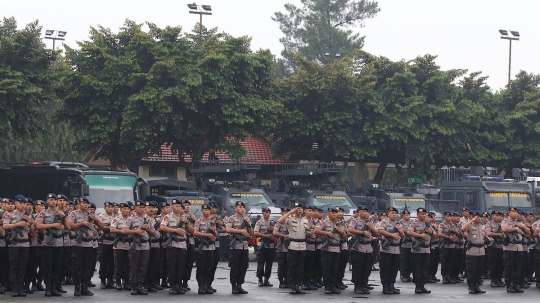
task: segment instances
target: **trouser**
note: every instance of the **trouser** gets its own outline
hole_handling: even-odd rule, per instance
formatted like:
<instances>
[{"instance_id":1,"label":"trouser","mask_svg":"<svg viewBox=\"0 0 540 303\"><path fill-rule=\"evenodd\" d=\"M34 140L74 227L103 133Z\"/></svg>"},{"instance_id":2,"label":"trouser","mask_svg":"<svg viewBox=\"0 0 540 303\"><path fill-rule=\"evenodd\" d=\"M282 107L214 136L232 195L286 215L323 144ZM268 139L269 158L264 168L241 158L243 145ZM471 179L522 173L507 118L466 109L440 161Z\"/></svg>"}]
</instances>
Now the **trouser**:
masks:
<instances>
[{"instance_id":1,"label":"trouser","mask_svg":"<svg viewBox=\"0 0 540 303\"><path fill-rule=\"evenodd\" d=\"M31 246L30 249L29 254L29 258L25 275L25 281L26 283L35 282L38 278L38 267L39 267L41 263L42 253L42 247L40 246Z\"/></svg>"},{"instance_id":2,"label":"trouser","mask_svg":"<svg viewBox=\"0 0 540 303\"><path fill-rule=\"evenodd\" d=\"M501 248L495 248L491 247L493 248L488 248L487 252L488 254L488 260L490 276L491 280L500 280L502 279L503 269L503 249Z\"/></svg>"},{"instance_id":3,"label":"trouser","mask_svg":"<svg viewBox=\"0 0 540 303\"><path fill-rule=\"evenodd\" d=\"M522 268L523 262L522 257L522 253L517 251L503 251L504 268L505 282L507 286L513 283L520 283L520 275Z\"/></svg>"},{"instance_id":4,"label":"trouser","mask_svg":"<svg viewBox=\"0 0 540 303\"><path fill-rule=\"evenodd\" d=\"M73 279L75 285L90 281L93 275L94 271L93 263L94 259L94 247L83 247L73 246L72 249Z\"/></svg>"},{"instance_id":5,"label":"trouser","mask_svg":"<svg viewBox=\"0 0 540 303\"><path fill-rule=\"evenodd\" d=\"M471 256L467 255L466 258L466 268L467 280L467 284L471 286L480 285L484 264L484 262L485 256Z\"/></svg>"},{"instance_id":6,"label":"trouser","mask_svg":"<svg viewBox=\"0 0 540 303\"><path fill-rule=\"evenodd\" d=\"M357 287L368 283L368 279L371 273L373 258L371 253L363 253L355 251L351 251L350 255L352 267L352 277L351 282ZM383 264L381 258L381 267Z\"/></svg>"},{"instance_id":7,"label":"trouser","mask_svg":"<svg viewBox=\"0 0 540 303\"><path fill-rule=\"evenodd\" d=\"M259 249L257 253L257 277L260 278L264 277L268 279L271 275L272 267L274 260L274 249Z\"/></svg>"},{"instance_id":8,"label":"trouser","mask_svg":"<svg viewBox=\"0 0 540 303\"><path fill-rule=\"evenodd\" d=\"M0 247L0 284L6 287L9 285L9 273L10 269L9 254L9 248L5 247Z\"/></svg>"},{"instance_id":9,"label":"trouser","mask_svg":"<svg viewBox=\"0 0 540 303\"><path fill-rule=\"evenodd\" d=\"M60 281L64 280L64 279L66 275L67 267L67 263L63 261L60 262L60 263L55 266L59 266L59 271ZM67 256L71 256L67 253L69 253L69 246L63 246L58 248L61 250L62 257Z\"/></svg>"},{"instance_id":10,"label":"trouser","mask_svg":"<svg viewBox=\"0 0 540 303\"><path fill-rule=\"evenodd\" d=\"M94 247L92 250L92 267L93 271L95 269L97 265L98 253L98 247ZM92 275L93 277L93 273L92 271Z\"/></svg>"},{"instance_id":11,"label":"trouser","mask_svg":"<svg viewBox=\"0 0 540 303\"><path fill-rule=\"evenodd\" d=\"M168 253L162 253L161 256L161 271L160 269L161 275L162 283L164 283L169 280L168 279L169 268L168 267ZM169 248L166 248L167 252Z\"/></svg>"},{"instance_id":12,"label":"trouser","mask_svg":"<svg viewBox=\"0 0 540 303\"><path fill-rule=\"evenodd\" d=\"M373 264L374 264L378 263L379 259L379 252L380 248L379 244L379 240L378 238L376 239L372 239L371 244L373 251L372 255L373 259Z\"/></svg>"},{"instance_id":13,"label":"trouser","mask_svg":"<svg viewBox=\"0 0 540 303\"><path fill-rule=\"evenodd\" d=\"M203 250L199 253L197 253L196 260L196 264L197 268L196 273L196 278L198 283L202 283L209 284L211 281L214 262L215 250Z\"/></svg>"},{"instance_id":14,"label":"trouser","mask_svg":"<svg viewBox=\"0 0 540 303\"><path fill-rule=\"evenodd\" d=\"M183 281L187 283L191 278L192 271L193 265L195 260L194 259L195 254L194 249L194 245L189 244L187 247L183 275Z\"/></svg>"},{"instance_id":15,"label":"trouser","mask_svg":"<svg viewBox=\"0 0 540 303\"><path fill-rule=\"evenodd\" d=\"M382 252L380 254L380 263L379 261L380 268L380 272L379 270L381 282L384 286L384 284L391 284L395 283L396 278L398 270L400 263L399 254L394 254Z\"/></svg>"},{"instance_id":16,"label":"trouser","mask_svg":"<svg viewBox=\"0 0 540 303\"><path fill-rule=\"evenodd\" d=\"M314 273L315 277L321 280L322 280L323 276L322 263L321 249L319 248L320 249L316 249L315 262L316 265L314 269Z\"/></svg>"},{"instance_id":17,"label":"trouser","mask_svg":"<svg viewBox=\"0 0 540 303\"><path fill-rule=\"evenodd\" d=\"M158 283L158 271L160 263L161 258L160 253L161 255L161 249L158 247L153 247L155 248L150 248L149 253L148 265L145 280L145 284L148 285L153 285L157 283Z\"/></svg>"},{"instance_id":18,"label":"trouser","mask_svg":"<svg viewBox=\"0 0 540 303\"><path fill-rule=\"evenodd\" d=\"M16 285L21 288L24 282L25 274L29 256L30 247L9 247L9 252L10 272L9 270L10 277L10 281L11 287L15 289Z\"/></svg>"},{"instance_id":19,"label":"trouser","mask_svg":"<svg viewBox=\"0 0 540 303\"><path fill-rule=\"evenodd\" d=\"M210 284L214 281L215 277L215 273L217 269L218 264L220 259L219 247L217 247L214 251L214 255L213 262L212 271L210 279Z\"/></svg>"},{"instance_id":20,"label":"trouser","mask_svg":"<svg viewBox=\"0 0 540 303\"><path fill-rule=\"evenodd\" d=\"M411 253L411 265L413 276L413 283L423 285L427 283L428 275L429 271L430 255L429 253Z\"/></svg>"},{"instance_id":21,"label":"trouser","mask_svg":"<svg viewBox=\"0 0 540 303\"><path fill-rule=\"evenodd\" d=\"M231 268L230 273L230 283L234 285L235 284L243 284L245 280L245 276L249 265L248 250L234 249L230 249L229 262L229 267Z\"/></svg>"},{"instance_id":22,"label":"trouser","mask_svg":"<svg viewBox=\"0 0 540 303\"><path fill-rule=\"evenodd\" d=\"M72 262L72 258L68 257L64 259L65 267L65 276L70 277L74 276L73 275L73 269ZM65 246L64 249L64 256L71 256L72 254L72 246Z\"/></svg>"},{"instance_id":23,"label":"trouser","mask_svg":"<svg viewBox=\"0 0 540 303\"><path fill-rule=\"evenodd\" d=\"M519 274L520 279L519 280L520 283L524 283L525 281L525 273L527 269L528 263L528 255L527 251L523 251L521 252L522 256L522 263L521 270Z\"/></svg>"},{"instance_id":24,"label":"trouser","mask_svg":"<svg viewBox=\"0 0 540 303\"><path fill-rule=\"evenodd\" d=\"M287 266L288 264L287 280L289 285L297 284L301 284L304 278L304 268L306 252L305 250L293 250L289 249L287 255Z\"/></svg>"},{"instance_id":25,"label":"trouser","mask_svg":"<svg viewBox=\"0 0 540 303\"><path fill-rule=\"evenodd\" d=\"M336 282L337 284L341 284L343 283L343 279L345 275L345 271L348 263L349 257L349 250L343 250L340 252L340 256L338 264L339 264L337 270L337 277Z\"/></svg>"},{"instance_id":26,"label":"trouser","mask_svg":"<svg viewBox=\"0 0 540 303\"><path fill-rule=\"evenodd\" d=\"M410 262L411 252L411 248L406 248L400 247L400 272L402 276L410 277L411 273L411 266Z\"/></svg>"},{"instance_id":27,"label":"trouser","mask_svg":"<svg viewBox=\"0 0 540 303\"><path fill-rule=\"evenodd\" d=\"M219 235L219 248L220 260L223 261L227 262L229 258L230 249L229 246L230 239L228 234L223 235L225 236Z\"/></svg>"},{"instance_id":28,"label":"trouser","mask_svg":"<svg viewBox=\"0 0 540 303\"><path fill-rule=\"evenodd\" d=\"M527 277L532 277L534 273L535 261L535 255L534 250L531 249L528 253L527 251L528 261L528 266L526 266L526 270L525 275Z\"/></svg>"},{"instance_id":29,"label":"trouser","mask_svg":"<svg viewBox=\"0 0 540 303\"><path fill-rule=\"evenodd\" d=\"M104 279L112 279L114 275L114 256L113 247L112 245L100 244L101 253L101 257L99 269L99 278L103 280Z\"/></svg>"},{"instance_id":30,"label":"trouser","mask_svg":"<svg viewBox=\"0 0 540 303\"><path fill-rule=\"evenodd\" d=\"M453 275L452 268L452 261L453 263L455 249L453 248L443 248L440 253L441 273L442 276Z\"/></svg>"},{"instance_id":31,"label":"trouser","mask_svg":"<svg viewBox=\"0 0 540 303\"><path fill-rule=\"evenodd\" d=\"M127 249L115 249L113 250L114 256L114 261L115 265L114 270L114 279L116 280L121 279L125 282L127 282L129 278L129 254Z\"/></svg>"},{"instance_id":32,"label":"trouser","mask_svg":"<svg viewBox=\"0 0 540 303\"><path fill-rule=\"evenodd\" d=\"M42 270L44 275L44 281L46 285L60 285L62 278L60 268L60 263L64 262L63 247L55 247L43 246L41 250L43 260L42 264L43 266Z\"/></svg>"},{"instance_id":33,"label":"trouser","mask_svg":"<svg viewBox=\"0 0 540 303\"><path fill-rule=\"evenodd\" d=\"M181 285L183 276L183 273L185 266L186 249L185 249L171 247L166 249L166 255L168 275L168 281L171 286L177 285Z\"/></svg>"},{"instance_id":34,"label":"trouser","mask_svg":"<svg viewBox=\"0 0 540 303\"><path fill-rule=\"evenodd\" d=\"M149 250L137 250L134 252L129 252L128 250L129 256L129 281L131 285L138 284L143 284L145 278L149 257Z\"/></svg>"},{"instance_id":35,"label":"trouser","mask_svg":"<svg viewBox=\"0 0 540 303\"><path fill-rule=\"evenodd\" d=\"M330 252L323 250L322 253L322 261L324 285L333 287L336 285L338 269L339 268L335 265L339 263L340 253L336 252Z\"/></svg>"},{"instance_id":36,"label":"trouser","mask_svg":"<svg viewBox=\"0 0 540 303\"><path fill-rule=\"evenodd\" d=\"M537 283L540 283L540 250L533 250L534 255L534 259L535 267L534 265L535 272L535 276L537 280Z\"/></svg>"},{"instance_id":37,"label":"trouser","mask_svg":"<svg viewBox=\"0 0 540 303\"><path fill-rule=\"evenodd\" d=\"M316 263L316 251L314 251L306 250L305 255L304 277L304 281L308 281L315 278L314 271L315 273L315 268L321 265Z\"/></svg>"},{"instance_id":38,"label":"trouser","mask_svg":"<svg viewBox=\"0 0 540 303\"><path fill-rule=\"evenodd\" d=\"M277 252L277 265L278 263L277 273L278 279L281 281L287 281L288 266L287 261L287 252Z\"/></svg>"},{"instance_id":39,"label":"trouser","mask_svg":"<svg viewBox=\"0 0 540 303\"><path fill-rule=\"evenodd\" d=\"M462 248L456 248L454 252L454 260L452 264L451 276L456 277L462 272L463 266L463 259L464 255L463 250Z\"/></svg>"},{"instance_id":40,"label":"trouser","mask_svg":"<svg viewBox=\"0 0 540 303\"><path fill-rule=\"evenodd\" d=\"M429 276L435 276L438 270L439 263L440 259L440 250L437 246L437 248L433 249L430 250L430 261Z\"/></svg>"}]
</instances>

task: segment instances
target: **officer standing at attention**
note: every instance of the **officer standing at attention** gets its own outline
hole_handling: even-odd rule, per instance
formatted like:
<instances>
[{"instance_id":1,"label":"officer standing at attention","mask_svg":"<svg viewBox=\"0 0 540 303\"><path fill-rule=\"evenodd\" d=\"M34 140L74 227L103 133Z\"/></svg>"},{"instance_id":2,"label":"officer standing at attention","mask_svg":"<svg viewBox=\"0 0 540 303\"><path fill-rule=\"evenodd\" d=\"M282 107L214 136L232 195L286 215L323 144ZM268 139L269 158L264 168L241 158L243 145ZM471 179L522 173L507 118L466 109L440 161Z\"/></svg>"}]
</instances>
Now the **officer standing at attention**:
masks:
<instances>
[{"instance_id":1,"label":"officer standing at attention","mask_svg":"<svg viewBox=\"0 0 540 303\"><path fill-rule=\"evenodd\" d=\"M350 222L348 230L353 236L353 240L350 249L352 269L352 281L354 284L354 290L355 294L370 294L370 290L368 284L368 279L371 273L371 269L373 260L372 255L373 250L371 244L372 235L374 228L368 220L371 211L364 205L358 205L357 217L353 218Z\"/></svg>"},{"instance_id":2,"label":"officer standing at attention","mask_svg":"<svg viewBox=\"0 0 540 303\"><path fill-rule=\"evenodd\" d=\"M453 215L451 211L444 211L444 221L439 224L438 236L442 239L443 243L442 248L440 252L441 274L443 278L443 284L454 284L458 282L452 278L452 264L454 256L455 251L455 244L458 240L457 234L459 233L454 225L452 221L452 215Z\"/></svg>"},{"instance_id":3,"label":"officer standing at attention","mask_svg":"<svg viewBox=\"0 0 540 303\"><path fill-rule=\"evenodd\" d=\"M101 257L99 271L99 275L101 282L100 289L114 288L113 282L114 270L114 259L113 248L112 243L114 239L114 234L111 234L110 231L111 225L114 219L113 211L114 209L113 203L106 201L104 204L104 212L99 215L100 220L104 226L101 232L103 233L101 243L99 243L101 251Z\"/></svg>"},{"instance_id":4,"label":"officer standing at attention","mask_svg":"<svg viewBox=\"0 0 540 303\"><path fill-rule=\"evenodd\" d=\"M92 292L88 290L88 282L90 282L94 272L93 261L93 234L94 224L102 228L103 225L97 216L89 211L90 202L86 197L79 198L78 209L70 213L66 224L69 229L76 232L77 236L83 233L80 237L80 242L75 239L72 248L72 259L75 288L74 295L77 296L93 296ZM88 236L83 232L87 232Z\"/></svg>"},{"instance_id":5,"label":"officer standing at attention","mask_svg":"<svg viewBox=\"0 0 540 303\"><path fill-rule=\"evenodd\" d=\"M135 214L130 217L126 220L126 224L122 230L124 234L140 237L140 245L135 244L135 251L128 251L129 255L129 266L130 270L129 279L131 286L131 295L147 295L148 291L143 286L148 263L150 246L149 241L150 236L154 236L155 234L154 226L149 224L150 220L145 214L145 206L150 205L149 202L144 202L140 200L135 200Z\"/></svg>"},{"instance_id":6,"label":"officer standing at attention","mask_svg":"<svg viewBox=\"0 0 540 303\"><path fill-rule=\"evenodd\" d=\"M12 290L11 297L27 297L23 287L25 274L29 256L30 246L29 232L32 221L29 213L27 213L25 209L27 200L23 195L17 195L15 198L15 210L8 213L5 216L2 229L9 230L16 234L15 239L9 243L10 279L10 283Z\"/></svg>"},{"instance_id":7,"label":"officer standing at attention","mask_svg":"<svg viewBox=\"0 0 540 303\"><path fill-rule=\"evenodd\" d=\"M226 225L226 230L233 238L231 241L231 247L229 259L230 275L230 282L232 285L232 294L247 294L248 292L242 288L249 263L248 254L248 238L253 235L253 230L251 226L251 221L249 217L244 217L245 209L245 204L241 201L236 201L235 206L235 210L236 214L230 217L229 221Z\"/></svg>"},{"instance_id":8,"label":"officer standing at attention","mask_svg":"<svg viewBox=\"0 0 540 303\"><path fill-rule=\"evenodd\" d=\"M61 293L57 289L61 281L60 270L62 269L57 265L64 262L63 234L63 230L65 227L65 221L66 217L64 213L56 208L58 202L56 194L51 193L47 195L46 201L48 205L48 208L41 211L36 220L36 226L38 230L45 230L45 239L52 239L52 241L43 241L42 254L42 263L46 290L45 291L45 296L61 296ZM64 256L68 258L72 256Z\"/></svg>"},{"instance_id":9,"label":"officer standing at attention","mask_svg":"<svg viewBox=\"0 0 540 303\"><path fill-rule=\"evenodd\" d=\"M326 244L323 244L322 253L322 262L325 290L325 294L340 294L342 291L336 288L336 280L338 277L338 267L340 255L340 240L346 238L345 227L337 225L338 221L338 210L335 208L328 208L328 219L321 221L314 231L315 234L326 237Z\"/></svg>"},{"instance_id":10,"label":"officer standing at attention","mask_svg":"<svg viewBox=\"0 0 540 303\"><path fill-rule=\"evenodd\" d=\"M168 277L168 272L169 270L167 264L168 263L167 258L167 253L162 253L161 256L160 275L161 273L161 287L163 288L167 288L172 287L167 283ZM170 215L170 205L165 201L164 201L160 203L161 206L160 211L160 215L158 215L162 218L166 215ZM166 235L162 234L162 242L164 242L166 237ZM181 211L182 213L183 215L183 211Z\"/></svg>"},{"instance_id":11,"label":"officer standing at attention","mask_svg":"<svg viewBox=\"0 0 540 303\"><path fill-rule=\"evenodd\" d=\"M220 242L220 233L219 235L220 230L225 231L226 227L225 226L225 211L217 211L220 209L216 201L209 201L208 205L210 205L211 209L211 213L210 218L214 223L216 227L216 232L215 230L217 236L215 242L214 258L213 259L212 271L208 287L215 292L217 291L211 286L215 278L215 273L217 269L218 264L220 260L221 247Z\"/></svg>"},{"instance_id":12,"label":"officer standing at attention","mask_svg":"<svg viewBox=\"0 0 540 303\"><path fill-rule=\"evenodd\" d=\"M131 209L128 203L124 202L119 203L120 215L114 218L111 224L110 232L115 235L116 244L113 248L114 260L114 277L116 284L116 290L130 290L129 285L129 260L127 235L123 234L122 230L125 226L127 220ZM122 280L124 284L122 286Z\"/></svg>"},{"instance_id":13,"label":"officer standing at attention","mask_svg":"<svg viewBox=\"0 0 540 303\"><path fill-rule=\"evenodd\" d=\"M523 235L526 228L524 224L518 222L519 213L517 208L511 205L508 212L508 218L502 220L501 229L505 236L503 251L505 282L508 293L524 293L523 289L519 287L520 279L520 275L523 264L522 254L521 252L522 248L521 244Z\"/></svg>"},{"instance_id":14,"label":"officer standing at attention","mask_svg":"<svg viewBox=\"0 0 540 303\"><path fill-rule=\"evenodd\" d=\"M215 250L216 230L215 221L210 218L211 208L209 204L202 204L201 209L202 215L195 223L193 230L194 236L199 238L202 246L201 250L197 251L196 263L197 267L196 276L198 284L198 294L213 294L214 292L210 285L214 260Z\"/></svg>"},{"instance_id":15,"label":"officer standing at attention","mask_svg":"<svg viewBox=\"0 0 540 303\"><path fill-rule=\"evenodd\" d=\"M279 238L279 241L276 248L276 252L278 265L277 273L279 282L279 288L288 288L288 281L287 277L288 267L287 258L288 248L287 242L289 237L287 229L287 226L281 223L277 222L274 228L274 232L273 233L274 237ZM291 210L284 206L281 210L281 216L283 216Z\"/></svg>"},{"instance_id":16,"label":"officer standing at attention","mask_svg":"<svg viewBox=\"0 0 540 303\"><path fill-rule=\"evenodd\" d=\"M347 239L348 239L350 235L348 232L348 221L346 221L344 217L345 211L342 207L336 206L336 210L338 210L337 219L340 225L344 227L344 232L345 234L340 241L341 244L340 249L340 256L337 275L336 280L336 288L343 290L349 287L342 282L345 276L345 272L349 261L349 250L348 243Z\"/></svg>"},{"instance_id":17,"label":"officer standing at attention","mask_svg":"<svg viewBox=\"0 0 540 303\"><path fill-rule=\"evenodd\" d=\"M188 231L187 238L187 245L188 243L185 262L185 267L183 273L183 283L182 287L183 287L185 291L190 291L191 289L188 284L188 282L191 278L192 271L195 260L195 240L192 232ZM191 202L188 200L182 200L185 208L183 216L187 218L192 227L197 219L194 214L191 214L190 211Z\"/></svg>"},{"instance_id":18,"label":"officer standing at attention","mask_svg":"<svg viewBox=\"0 0 540 303\"><path fill-rule=\"evenodd\" d=\"M409 236L405 235L405 236L400 247L400 277L402 282L412 282L411 276L411 270L410 259L412 246L412 242ZM408 209L404 209L401 213L401 218L399 222L402 227L404 231L407 231L411 222L410 219L410 212Z\"/></svg>"},{"instance_id":19,"label":"officer standing at attention","mask_svg":"<svg viewBox=\"0 0 540 303\"><path fill-rule=\"evenodd\" d=\"M267 207L262 207L262 218L256 222L254 229L254 236L261 238L258 245L257 258L257 268L258 286L272 287L273 286L269 281L274 260L274 238L273 234L275 222L270 219L271 210Z\"/></svg>"},{"instance_id":20,"label":"officer standing at attention","mask_svg":"<svg viewBox=\"0 0 540 303\"><path fill-rule=\"evenodd\" d=\"M493 238L494 240L488 247L487 253L491 283L490 286L493 287L505 287L505 285L502 281L503 267L504 262L503 257L503 239L504 235L502 232L501 224L503 219L502 213L498 210L491 211L491 220L486 224L486 228L487 236ZM540 277L540 272L538 276Z\"/></svg>"},{"instance_id":21,"label":"officer standing at attention","mask_svg":"<svg viewBox=\"0 0 540 303\"><path fill-rule=\"evenodd\" d=\"M479 288L481 282L481 277L483 270L484 260L485 256L484 241L486 234L485 230L481 224L481 211L473 210L469 212L472 218L462 226L462 230L467 233L467 238L470 244L466 252L466 271L469 294L481 294L486 293Z\"/></svg>"},{"instance_id":22,"label":"officer standing at attention","mask_svg":"<svg viewBox=\"0 0 540 303\"><path fill-rule=\"evenodd\" d=\"M379 233L382 237L382 243L380 253L380 276L383 287L383 294L400 294L400 290L395 288L394 286L399 266L399 255L400 251L399 248L401 241L405 236L404 231L396 220L398 213L397 207L389 207L387 210L388 218L381 221L377 228Z\"/></svg>"},{"instance_id":23,"label":"officer standing at attention","mask_svg":"<svg viewBox=\"0 0 540 303\"><path fill-rule=\"evenodd\" d=\"M34 224L34 231L31 235L30 242L30 250L29 263L27 269L27 275L32 283L31 291L44 291L45 289L40 282L43 280L43 266L41 261L42 259L42 242L43 238L40 232L37 228L37 219L42 211L45 209L45 202L42 200L35 200L35 212L32 217Z\"/></svg>"},{"instance_id":24,"label":"officer standing at attention","mask_svg":"<svg viewBox=\"0 0 540 303\"><path fill-rule=\"evenodd\" d=\"M183 271L185 267L185 261L187 249L187 231L193 231L193 227L189 223L186 217L183 216L184 206L181 200L173 199L172 202L172 213L164 215L161 222L160 229L163 233L167 233L167 238L171 243L164 247L167 255L166 259L168 263L167 270L170 287L169 294L185 294L185 291L182 287Z\"/></svg>"},{"instance_id":25,"label":"officer standing at attention","mask_svg":"<svg viewBox=\"0 0 540 303\"><path fill-rule=\"evenodd\" d=\"M430 228L430 224L426 222L427 212L424 208L417 208L417 219L410 224L406 234L409 236L415 238L418 243L413 244L413 247L411 251L411 265L413 273L413 281L416 285L415 294L432 293L424 287L427 282L429 270L430 260L430 240L434 230Z\"/></svg>"},{"instance_id":26,"label":"officer standing at attention","mask_svg":"<svg viewBox=\"0 0 540 303\"><path fill-rule=\"evenodd\" d=\"M68 265L72 265L68 262L61 262L60 275L61 283L57 288L59 292L64 293L68 293L62 288L62 284L73 282L68 279L67 280ZM62 256L71 256L71 245L70 232L67 228L62 230L63 236L63 249ZM67 210L68 200L67 196L63 194L57 194L58 200L57 209L62 212L63 212L67 219L68 214Z\"/></svg>"},{"instance_id":27,"label":"officer standing at attention","mask_svg":"<svg viewBox=\"0 0 540 303\"><path fill-rule=\"evenodd\" d=\"M284 214L278 221L279 225L284 225L287 229L290 242L288 248L287 261L288 267L287 280L290 289L289 294L305 294L305 291L302 290L300 286L304 278L304 272L306 248L306 228L308 223L306 219L301 217L305 207L299 202L295 202L292 210Z\"/></svg>"}]
</instances>

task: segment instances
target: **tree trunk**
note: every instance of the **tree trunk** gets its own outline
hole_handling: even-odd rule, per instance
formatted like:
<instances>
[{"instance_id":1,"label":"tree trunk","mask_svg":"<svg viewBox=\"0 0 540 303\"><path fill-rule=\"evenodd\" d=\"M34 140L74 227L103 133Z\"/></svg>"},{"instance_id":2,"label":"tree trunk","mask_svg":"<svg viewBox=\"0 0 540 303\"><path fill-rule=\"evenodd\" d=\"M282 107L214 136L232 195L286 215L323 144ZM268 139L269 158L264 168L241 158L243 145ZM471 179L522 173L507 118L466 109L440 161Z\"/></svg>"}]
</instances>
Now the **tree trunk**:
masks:
<instances>
[{"instance_id":1,"label":"tree trunk","mask_svg":"<svg viewBox=\"0 0 540 303\"><path fill-rule=\"evenodd\" d=\"M383 179L386 168L389 163L389 161L387 160L382 160L379 164L376 174L374 178L374 184L379 184L380 186L382 179Z\"/></svg>"}]
</instances>

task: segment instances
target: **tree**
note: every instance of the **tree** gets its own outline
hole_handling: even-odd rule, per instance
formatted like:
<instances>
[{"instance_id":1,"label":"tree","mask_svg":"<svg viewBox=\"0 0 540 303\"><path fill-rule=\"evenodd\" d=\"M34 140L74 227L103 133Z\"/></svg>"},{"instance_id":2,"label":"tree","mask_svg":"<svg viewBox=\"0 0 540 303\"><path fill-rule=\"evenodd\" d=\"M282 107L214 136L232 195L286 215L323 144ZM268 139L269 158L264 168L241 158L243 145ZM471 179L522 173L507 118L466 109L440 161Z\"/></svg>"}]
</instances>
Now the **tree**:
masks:
<instances>
[{"instance_id":1,"label":"tree","mask_svg":"<svg viewBox=\"0 0 540 303\"><path fill-rule=\"evenodd\" d=\"M284 5L287 13L277 12L272 19L280 24L280 28L285 36L279 40L285 46L282 55L285 60L282 64L286 68L281 68L282 73L278 74L278 78L284 75L290 74L296 70L294 57L297 52L308 60L323 63L330 63L332 59L327 58L324 54L329 53L332 57L337 54L353 56L355 51L362 48L365 38L351 29L364 27L364 20L372 18L379 12L378 4L374 1L359 0L302 0L302 8L289 4Z\"/></svg>"},{"instance_id":2,"label":"tree","mask_svg":"<svg viewBox=\"0 0 540 303\"><path fill-rule=\"evenodd\" d=\"M208 31L204 28L194 34L182 36L181 28L169 27L161 29L150 23L148 32L142 31L142 25L128 20L117 35L107 28L91 28L90 41L79 42L80 50L67 48L66 58L74 70L65 82L67 88L63 107L57 117L68 120L72 125L86 131L86 135L79 143L79 149L95 151L95 157L102 157L110 160L113 166L126 167L137 173L141 159L150 153L160 153L162 144L170 144L182 159L186 153L199 160L205 152L217 149L224 152L231 151L241 154L246 151L239 148L238 140L253 134L258 134L258 127L270 123L273 111L277 104L271 100L272 56L268 51L250 52L248 38L234 38L225 34L216 34L216 30Z\"/></svg>"},{"instance_id":3,"label":"tree","mask_svg":"<svg viewBox=\"0 0 540 303\"><path fill-rule=\"evenodd\" d=\"M55 59L55 55L51 50L47 50L41 39L41 28L36 21L29 24L21 30L17 30L17 24L14 18L3 18L0 22L0 121L0 137L4 139L29 137L33 137L44 130L42 110L47 101L53 98L51 87L55 75L50 70L52 64Z\"/></svg>"}]
</instances>

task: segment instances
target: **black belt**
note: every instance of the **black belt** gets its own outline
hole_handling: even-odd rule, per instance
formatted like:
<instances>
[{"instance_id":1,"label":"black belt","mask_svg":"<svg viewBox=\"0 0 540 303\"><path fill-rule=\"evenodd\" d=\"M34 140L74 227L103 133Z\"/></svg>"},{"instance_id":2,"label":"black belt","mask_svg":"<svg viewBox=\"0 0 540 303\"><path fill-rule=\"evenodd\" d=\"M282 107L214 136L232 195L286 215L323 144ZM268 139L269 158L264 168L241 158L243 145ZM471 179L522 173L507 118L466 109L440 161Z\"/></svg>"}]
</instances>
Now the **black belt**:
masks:
<instances>
[{"instance_id":1,"label":"black belt","mask_svg":"<svg viewBox=\"0 0 540 303\"><path fill-rule=\"evenodd\" d=\"M481 248L479 247L484 247L484 244L472 244L471 242L470 246L472 247L476 247Z\"/></svg>"},{"instance_id":2,"label":"black belt","mask_svg":"<svg viewBox=\"0 0 540 303\"><path fill-rule=\"evenodd\" d=\"M0 240L6 239L5 236L0 236Z\"/></svg>"},{"instance_id":3,"label":"black belt","mask_svg":"<svg viewBox=\"0 0 540 303\"><path fill-rule=\"evenodd\" d=\"M172 241L177 242L184 242L187 240L182 238L180 239L174 239L173 237Z\"/></svg>"},{"instance_id":4,"label":"black belt","mask_svg":"<svg viewBox=\"0 0 540 303\"><path fill-rule=\"evenodd\" d=\"M432 245L427 245L421 244L420 247L423 248L430 248L431 246Z\"/></svg>"},{"instance_id":5,"label":"black belt","mask_svg":"<svg viewBox=\"0 0 540 303\"><path fill-rule=\"evenodd\" d=\"M389 246L393 246L397 247L401 245L402 244L397 243L397 244L390 243Z\"/></svg>"},{"instance_id":6,"label":"black belt","mask_svg":"<svg viewBox=\"0 0 540 303\"><path fill-rule=\"evenodd\" d=\"M12 241L9 242L16 243L23 243L30 242L30 239L16 239Z\"/></svg>"},{"instance_id":7,"label":"black belt","mask_svg":"<svg viewBox=\"0 0 540 303\"><path fill-rule=\"evenodd\" d=\"M305 239L297 239L289 238L290 241L295 242L305 242Z\"/></svg>"},{"instance_id":8,"label":"black belt","mask_svg":"<svg viewBox=\"0 0 540 303\"><path fill-rule=\"evenodd\" d=\"M333 247L339 247L342 245L340 244L328 244L328 246Z\"/></svg>"},{"instance_id":9,"label":"black belt","mask_svg":"<svg viewBox=\"0 0 540 303\"><path fill-rule=\"evenodd\" d=\"M161 241L158 239L154 239L150 240L150 243L158 243Z\"/></svg>"}]
</instances>

